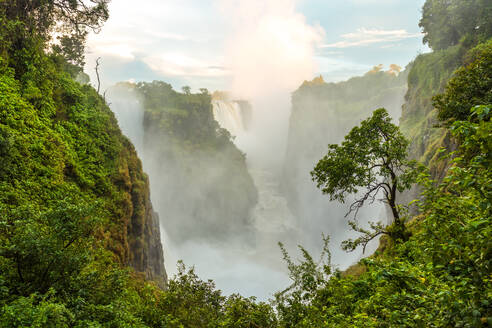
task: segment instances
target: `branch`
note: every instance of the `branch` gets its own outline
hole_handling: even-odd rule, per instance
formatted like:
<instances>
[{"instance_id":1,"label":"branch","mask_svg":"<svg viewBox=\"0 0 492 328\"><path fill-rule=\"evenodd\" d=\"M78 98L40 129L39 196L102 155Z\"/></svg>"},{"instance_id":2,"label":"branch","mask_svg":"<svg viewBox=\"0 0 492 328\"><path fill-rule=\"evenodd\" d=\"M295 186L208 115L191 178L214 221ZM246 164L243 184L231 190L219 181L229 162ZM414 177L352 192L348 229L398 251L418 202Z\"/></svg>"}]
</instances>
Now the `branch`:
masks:
<instances>
[{"instance_id":1,"label":"branch","mask_svg":"<svg viewBox=\"0 0 492 328\"><path fill-rule=\"evenodd\" d=\"M97 78L97 91L98 95L100 91L100 78L98 69L99 69L100 62L99 62L101 58L102 57L98 57L96 60L96 65L95 69Z\"/></svg>"},{"instance_id":2,"label":"branch","mask_svg":"<svg viewBox=\"0 0 492 328\"><path fill-rule=\"evenodd\" d=\"M371 205L375 200L375 198L377 194L381 188L386 192L384 185L386 183L379 183L373 186L370 186L370 189L359 199L354 202L350 205L349 210L345 215L346 218L350 213L355 212L354 215L354 219L355 219L357 215L359 210L365 203L369 198Z\"/></svg>"},{"instance_id":3,"label":"branch","mask_svg":"<svg viewBox=\"0 0 492 328\"><path fill-rule=\"evenodd\" d=\"M382 225L381 222L376 223L372 222L369 222L370 226L373 231L371 232L360 227L359 227L355 221L350 221L349 224L354 231L358 232L363 234L363 235L354 240L350 239L342 242L342 249L346 251L351 251L355 250L358 246L363 245L363 254L364 254L367 246L370 241L379 236L384 234L389 235L389 234Z\"/></svg>"}]
</instances>

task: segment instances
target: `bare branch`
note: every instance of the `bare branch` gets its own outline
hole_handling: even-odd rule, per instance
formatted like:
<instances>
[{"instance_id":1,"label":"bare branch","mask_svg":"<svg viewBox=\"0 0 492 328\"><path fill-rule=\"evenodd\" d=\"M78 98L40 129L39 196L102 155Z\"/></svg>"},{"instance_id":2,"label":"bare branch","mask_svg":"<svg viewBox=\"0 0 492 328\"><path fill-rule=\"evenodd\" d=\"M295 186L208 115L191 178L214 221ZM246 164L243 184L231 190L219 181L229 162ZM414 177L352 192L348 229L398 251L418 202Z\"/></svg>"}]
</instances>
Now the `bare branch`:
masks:
<instances>
[{"instance_id":1,"label":"bare branch","mask_svg":"<svg viewBox=\"0 0 492 328\"><path fill-rule=\"evenodd\" d=\"M97 92L99 95L100 89L100 78L98 68L99 70L100 61L101 57L98 57L96 60L96 65L95 69L97 78Z\"/></svg>"},{"instance_id":2,"label":"bare branch","mask_svg":"<svg viewBox=\"0 0 492 328\"><path fill-rule=\"evenodd\" d=\"M385 188L384 187L385 183L378 183L378 184L370 186L369 185L369 190L361 197L363 198L358 199L352 203L349 207L349 210L345 215L346 218L349 214L354 213L354 220L357 215L360 208L363 207L367 200L369 200L370 204L374 203L376 195L377 195L380 189L382 189L386 192Z\"/></svg>"}]
</instances>

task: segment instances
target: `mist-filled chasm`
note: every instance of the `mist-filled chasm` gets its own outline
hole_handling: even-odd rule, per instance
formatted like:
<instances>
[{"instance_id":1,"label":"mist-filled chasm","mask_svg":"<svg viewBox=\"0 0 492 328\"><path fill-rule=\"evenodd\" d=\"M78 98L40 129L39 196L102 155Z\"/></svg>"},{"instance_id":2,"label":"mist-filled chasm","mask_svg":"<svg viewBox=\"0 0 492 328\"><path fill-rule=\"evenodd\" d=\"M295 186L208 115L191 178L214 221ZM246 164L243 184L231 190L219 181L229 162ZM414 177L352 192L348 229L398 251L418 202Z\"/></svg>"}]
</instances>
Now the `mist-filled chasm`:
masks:
<instances>
[{"instance_id":1,"label":"mist-filled chasm","mask_svg":"<svg viewBox=\"0 0 492 328\"><path fill-rule=\"evenodd\" d=\"M121 128L135 146L150 180L152 202L160 217L166 270L171 277L175 273L177 260L183 260L186 265L194 265L199 275L205 279L212 279L225 294L237 293L266 300L275 292L286 288L290 283L278 244L282 242L290 253L297 255L297 245L303 245L316 257L321 249L322 233L331 237L332 264L343 270L363 256L360 250L349 254L340 250L340 241L355 236L349 229L345 217L349 205L331 201L317 189L310 176L310 171L326 151L327 143L339 143L351 127L370 115L373 109L385 106L397 120L406 88L405 72L376 71L341 83L325 83L319 78L303 84L293 94L279 90L246 100L236 100L233 95L223 93L205 94L188 94L175 92L170 85L160 82L132 84L123 83L109 89L107 95L111 108L115 112ZM362 209L358 221L363 225L368 221L386 220L385 210L380 203ZM378 246L376 240L366 251L367 255ZM202 111L207 114L196 119L191 117ZM230 132L223 141L223 128ZM198 124L211 127L199 129L193 124Z\"/></svg>"},{"instance_id":2,"label":"mist-filled chasm","mask_svg":"<svg viewBox=\"0 0 492 328\"><path fill-rule=\"evenodd\" d=\"M291 284L278 242L282 242L289 253L297 258L299 245L303 245L316 259L322 248L322 234L329 236L333 265L343 270L363 256L361 249L348 254L340 249L340 242L356 236L350 230L345 217L349 205L330 201L311 181L310 172L326 152L328 143L339 143L347 132L379 107L386 107L396 121L400 114L406 88L406 72L393 64L387 72L379 65L363 76L336 83L325 83L321 77L313 79L317 71L315 59L316 50L325 33L319 26L308 24L304 16L298 12L295 1L241 1L239 7L228 1L220 1L228 28L225 32L224 65L232 76L225 90L213 92L203 89L196 93L185 87L181 93L165 82L121 83L107 91L107 97L123 131L134 143L150 181L152 203L160 218L166 268L170 277L176 272L176 261L183 260L186 265L193 265L201 279L212 279L225 294L237 293L265 300ZM386 221L386 210L377 202L359 212L359 223L362 227L369 221ZM366 250L366 256L379 245L376 239Z\"/></svg>"}]
</instances>

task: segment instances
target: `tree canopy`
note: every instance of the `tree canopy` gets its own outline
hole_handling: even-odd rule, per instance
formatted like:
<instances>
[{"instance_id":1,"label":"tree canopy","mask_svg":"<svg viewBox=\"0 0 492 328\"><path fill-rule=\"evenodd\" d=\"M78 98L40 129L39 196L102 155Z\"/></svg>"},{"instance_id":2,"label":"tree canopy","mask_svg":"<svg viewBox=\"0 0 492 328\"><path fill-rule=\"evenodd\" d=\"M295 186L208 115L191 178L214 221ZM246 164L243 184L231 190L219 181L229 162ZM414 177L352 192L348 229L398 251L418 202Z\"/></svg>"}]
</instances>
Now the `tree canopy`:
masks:
<instances>
[{"instance_id":1,"label":"tree canopy","mask_svg":"<svg viewBox=\"0 0 492 328\"><path fill-rule=\"evenodd\" d=\"M470 38L475 42L484 41L492 35L492 3L488 0L427 0L424 5L422 11L422 17L419 24L425 34L423 42L428 44L432 49L437 50L443 49L458 44L464 36Z\"/></svg>"},{"instance_id":2,"label":"tree canopy","mask_svg":"<svg viewBox=\"0 0 492 328\"><path fill-rule=\"evenodd\" d=\"M53 52L64 56L72 64L83 67L84 61L84 48L85 40L89 30L99 32L103 24L109 18L108 6L109 0L5 0L0 2L0 13L2 29L9 35L3 36L5 51L13 52L27 46L25 42L34 37L46 49L47 44L52 41L53 36L57 34L58 42L54 42Z\"/></svg>"},{"instance_id":3,"label":"tree canopy","mask_svg":"<svg viewBox=\"0 0 492 328\"><path fill-rule=\"evenodd\" d=\"M438 110L438 118L449 123L456 120L467 120L470 108L477 105L486 105L492 103L492 39L471 51L467 59L467 64L456 71L448 84L444 93L438 95L433 98L433 104Z\"/></svg>"}]
</instances>

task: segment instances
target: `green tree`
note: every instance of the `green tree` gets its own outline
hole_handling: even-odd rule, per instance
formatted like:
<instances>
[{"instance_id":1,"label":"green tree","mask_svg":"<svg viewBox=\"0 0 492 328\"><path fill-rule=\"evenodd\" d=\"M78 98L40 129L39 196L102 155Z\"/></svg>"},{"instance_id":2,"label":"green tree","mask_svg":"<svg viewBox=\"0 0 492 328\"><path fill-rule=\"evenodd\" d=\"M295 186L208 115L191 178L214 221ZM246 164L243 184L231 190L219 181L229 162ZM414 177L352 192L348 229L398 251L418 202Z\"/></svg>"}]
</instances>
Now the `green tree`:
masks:
<instances>
[{"instance_id":1,"label":"green tree","mask_svg":"<svg viewBox=\"0 0 492 328\"><path fill-rule=\"evenodd\" d=\"M221 291L216 289L215 284L212 280L204 281L198 277L193 267L187 270L182 261L178 261L178 271L175 277L169 281L168 289L161 300L157 305L162 313L166 315L166 320L167 326L174 327L207 327L218 326L221 316L224 303L226 298L221 295Z\"/></svg>"},{"instance_id":2,"label":"green tree","mask_svg":"<svg viewBox=\"0 0 492 328\"><path fill-rule=\"evenodd\" d=\"M450 125L455 120L467 120L469 115L470 108L477 105L484 105L492 103L492 39L486 43L482 44L470 51L467 60L468 64L458 69L447 85L444 93L438 95L433 98L433 104L438 110L438 118ZM470 119L476 120L477 116Z\"/></svg>"},{"instance_id":3,"label":"green tree","mask_svg":"<svg viewBox=\"0 0 492 328\"><path fill-rule=\"evenodd\" d=\"M394 240L400 239L404 241L408 239L409 234L405 227L405 218L401 215L399 206L397 202L397 193L409 189L416 180L421 166L415 161L406 160L408 143L397 126L391 123L391 119L385 109L381 108L374 111L372 117L365 120L351 130L340 145L334 144L329 145L328 153L317 164L311 174L313 179L324 194L328 194L331 200L345 202L347 195L363 193L351 204L347 215L354 212L354 220L350 220L349 223L353 229L364 234L363 236L354 241L349 240L343 243L346 250L353 250L359 245L363 245L364 249L369 241L382 234L387 234ZM385 228L381 223L371 223L372 232L358 227L355 221L359 209L367 203L373 203L377 196L383 194L383 200L391 210L393 218L393 225Z\"/></svg>"},{"instance_id":4,"label":"green tree","mask_svg":"<svg viewBox=\"0 0 492 328\"><path fill-rule=\"evenodd\" d=\"M323 326L323 318L319 308L313 305L321 289L325 288L333 272L331 264L331 254L329 250L329 238L323 235L323 247L320 255L320 259L317 263L312 256L305 248L299 245L299 249L302 255L302 259L297 264L290 256L282 243L279 243L289 273L289 277L292 281L291 285L282 291L275 293L275 298L274 302L277 310L281 327L319 327Z\"/></svg>"},{"instance_id":5,"label":"green tree","mask_svg":"<svg viewBox=\"0 0 492 328\"><path fill-rule=\"evenodd\" d=\"M69 292L72 281L91 260L91 236L96 226L97 222L94 209L88 206L79 204L75 205L70 204L72 200L66 199L53 204L51 209L38 215L32 207L20 207L9 215L5 214L0 206L0 221L2 225L0 232L0 253L6 264L3 268L7 276L11 288L21 295L28 295L35 292L46 293L51 287L61 292Z\"/></svg>"},{"instance_id":6,"label":"green tree","mask_svg":"<svg viewBox=\"0 0 492 328\"><path fill-rule=\"evenodd\" d=\"M182 89L183 93L187 95L190 95L191 93L191 88L188 86L183 86Z\"/></svg>"},{"instance_id":7,"label":"green tree","mask_svg":"<svg viewBox=\"0 0 492 328\"><path fill-rule=\"evenodd\" d=\"M277 322L275 314L272 307L268 304L263 302L256 302L256 297L247 298L243 297L238 294L234 294L229 296L223 307L223 318L220 324L220 327L229 328L236 328L277 327Z\"/></svg>"},{"instance_id":8,"label":"green tree","mask_svg":"<svg viewBox=\"0 0 492 328\"><path fill-rule=\"evenodd\" d=\"M490 18L492 14L492 3L488 0L427 0L424 5L422 11L422 17L419 24L424 33L424 37L423 42L428 44L432 49L437 50L443 49L457 44L464 38L468 38L473 42L483 42L492 35L492 21Z\"/></svg>"},{"instance_id":9,"label":"green tree","mask_svg":"<svg viewBox=\"0 0 492 328\"><path fill-rule=\"evenodd\" d=\"M11 0L7 1L0 1L0 26L9 35L4 38L3 49L10 52L20 51L37 43L44 49L48 49L47 44L52 41L53 35L58 34L59 44L55 44L53 48L54 53L62 56L71 64L82 67L84 63L84 46L88 31L99 32L103 24L109 18L108 6L109 0L30 0Z\"/></svg>"}]
</instances>

